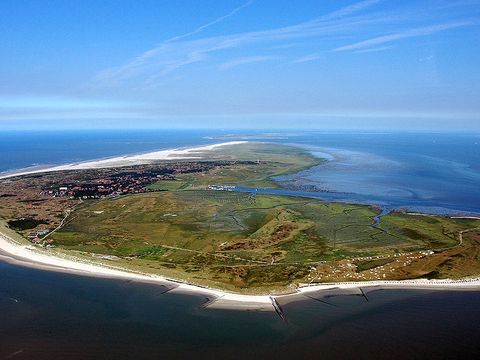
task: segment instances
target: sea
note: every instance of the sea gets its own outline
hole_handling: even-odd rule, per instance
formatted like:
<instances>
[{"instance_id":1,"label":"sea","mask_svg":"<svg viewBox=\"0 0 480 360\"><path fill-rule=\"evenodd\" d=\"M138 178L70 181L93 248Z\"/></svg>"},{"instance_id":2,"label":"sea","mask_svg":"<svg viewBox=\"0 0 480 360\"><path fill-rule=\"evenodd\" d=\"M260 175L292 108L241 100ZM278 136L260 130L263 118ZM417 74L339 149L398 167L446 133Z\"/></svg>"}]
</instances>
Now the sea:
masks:
<instances>
[{"instance_id":1,"label":"sea","mask_svg":"<svg viewBox=\"0 0 480 360\"><path fill-rule=\"evenodd\" d=\"M303 147L326 162L299 173L277 178L286 190L296 190L306 196L318 197L328 200L372 204L393 208L437 214L460 215L480 215L480 134L458 133L431 133L343 131L316 131L302 132L257 130L253 131L187 130L96 130L98 131L0 132L0 173L31 167L66 164L95 159L167 149L209 144L227 141L240 140L289 144Z\"/></svg>"},{"instance_id":2,"label":"sea","mask_svg":"<svg viewBox=\"0 0 480 360\"><path fill-rule=\"evenodd\" d=\"M323 359L467 359L480 357L480 291L372 289L367 296L335 296L322 303L308 298L293 303L281 303L285 316L284 320L272 312L217 310L201 307L208 300L201 296L166 292L158 285L122 280L94 278L27 268L0 260L0 359ZM230 130L134 131L100 131L0 132L0 172L12 171L33 166L56 165L121 155L237 140L276 142L301 146L326 160L314 168L277 179L287 192L292 191L329 200L378 204L385 207L444 214L480 214L480 134L466 134L346 131L234 131Z\"/></svg>"}]
</instances>

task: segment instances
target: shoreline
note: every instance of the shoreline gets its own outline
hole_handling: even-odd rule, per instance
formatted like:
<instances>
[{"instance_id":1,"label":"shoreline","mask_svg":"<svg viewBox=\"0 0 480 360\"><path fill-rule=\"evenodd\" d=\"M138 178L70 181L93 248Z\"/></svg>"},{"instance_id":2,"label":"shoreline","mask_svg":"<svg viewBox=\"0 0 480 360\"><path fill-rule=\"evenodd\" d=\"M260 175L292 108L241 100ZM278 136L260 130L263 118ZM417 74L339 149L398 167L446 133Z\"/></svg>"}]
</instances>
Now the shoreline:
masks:
<instances>
[{"instance_id":1,"label":"shoreline","mask_svg":"<svg viewBox=\"0 0 480 360\"><path fill-rule=\"evenodd\" d=\"M417 289L426 287L432 289L459 289L472 288L480 290L480 277L456 280L445 279L439 280L418 279L414 280L346 282L313 284L302 284L293 293L277 295L252 295L240 294L192 284L158 275L135 271L93 260L92 261L64 252L55 250L38 248L28 243L19 235L6 227L0 226L0 260L13 264L41 270L52 271L92 277L114 279L124 279L161 285L167 287L167 291L205 296L208 301L203 307L242 310L271 311L278 312L275 298L296 298L300 300L308 298L304 294L336 289L351 289L363 287L368 288L376 287ZM49 167L44 167L6 174L0 174L0 180L8 178L31 174L59 171L116 167L145 164L155 161L164 160L199 159L199 153L215 149L219 147L246 143L249 141L231 141L227 142L187 148L163 150L134 155L126 155L117 157ZM467 216L462 218L476 218Z\"/></svg>"},{"instance_id":2,"label":"shoreline","mask_svg":"<svg viewBox=\"0 0 480 360\"><path fill-rule=\"evenodd\" d=\"M120 267L112 266L96 261L88 261L67 253L62 253L55 250L37 248L32 245L24 244L14 239L0 228L0 261L4 261L10 264L41 270L52 271L83 276L112 279L129 280L166 286L172 292L202 295L209 299L213 296L213 301L208 307L214 308L218 305L225 308L240 309L270 310L271 301L268 295L248 295L231 293L216 289L195 285L153 274L134 272Z\"/></svg>"},{"instance_id":3,"label":"shoreline","mask_svg":"<svg viewBox=\"0 0 480 360\"><path fill-rule=\"evenodd\" d=\"M52 166L46 165L15 170L8 172L0 173L0 180L19 176L59 171L97 169L116 167L122 167L147 164L156 161L164 161L192 159L199 159L198 153L215 149L219 147L247 143L247 141L230 141L226 142L192 147L168 149L155 151L139 154L130 154L108 158L94 160L90 160L69 164Z\"/></svg>"},{"instance_id":4,"label":"shoreline","mask_svg":"<svg viewBox=\"0 0 480 360\"><path fill-rule=\"evenodd\" d=\"M312 284L302 284L292 293L277 295L247 295L191 284L157 275L130 271L120 267L111 266L98 262L85 260L66 253L61 253L55 250L40 249L31 245L23 244L0 229L0 260L15 265L41 270L52 271L82 276L101 278L127 280L162 285L166 287L168 292L192 295L203 296L209 301L202 307L214 309L247 310L254 311L277 311L274 305L274 299L289 299L293 301L304 300L308 298L309 294L336 291L340 292L345 289L375 288L404 289L461 290L480 290L480 277L465 278L456 280L448 279L431 280L427 279L401 280L386 280L355 282L347 282Z\"/></svg>"},{"instance_id":5,"label":"shoreline","mask_svg":"<svg viewBox=\"0 0 480 360\"><path fill-rule=\"evenodd\" d=\"M243 144L251 142L246 140L236 140L206 145L160 150L143 153L129 154L113 157L96 159L61 165L38 165L16 170L4 172L0 172L0 180L34 174L42 174L52 172L111 168L150 164L156 161L166 161L191 159L193 160L204 159L204 157L194 155L203 155L202 152L214 150L219 147ZM446 213L426 212L411 210L407 208L404 212L411 215L424 216L443 216L455 219L473 219L480 220L480 214L470 211L445 209L451 211ZM333 153L314 151L304 148L308 152L313 156L319 159L325 159L329 162L337 156ZM337 202L357 204L370 206L372 205L383 209L383 205L379 204L363 202L358 202L354 200L327 199L319 197L324 201L329 202ZM402 210L405 206L393 206L392 210ZM332 158L319 157L320 154L327 155ZM340 149L326 148L329 151ZM290 146L300 146L297 144L290 144Z\"/></svg>"}]
</instances>

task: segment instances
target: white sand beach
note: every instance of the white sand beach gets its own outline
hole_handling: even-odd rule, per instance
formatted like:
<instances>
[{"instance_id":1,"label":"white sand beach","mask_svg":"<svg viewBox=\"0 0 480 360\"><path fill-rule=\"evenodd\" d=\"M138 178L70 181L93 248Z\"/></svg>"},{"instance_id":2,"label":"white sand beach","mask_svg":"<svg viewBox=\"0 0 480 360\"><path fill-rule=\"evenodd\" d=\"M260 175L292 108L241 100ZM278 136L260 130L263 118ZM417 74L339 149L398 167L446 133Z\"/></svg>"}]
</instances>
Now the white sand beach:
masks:
<instances>
[{"instance_id":1,"label":"white sand beach","mask_svg":"<svg viewBox=\"0 0 480 360\"><path fill-rule=\"evenodd\" d=\"M402 280L386 280L374 281L352 282L327 283L321 284L299 286L298 291L300 293L306 293L338 288L339 289L345 289L371 287L394 288L432 288L480 288L480 278L476 277L471 278L457 279L458 280L448 279L426 279Z\"/></svg>"},{"instance_id":2,"label":"white sand beach","mask_svg":"<svg viewBox=\"0 0 480 360\"><path fill-rule=\"evenodd\" d=\"M0 179L4 179L24 175L50 172L71 170L94 169L129 166L147 164L156 161L165 161L187 159L197 159L201 158L201 153L205 152L225 146L236 145L248 142L246 141L231 141L220 143L196 147L171 149L163 150L140 154L128 155L69 164L57 166L25 169L13 172L0 174Z\"/></svg>"},{"instance_id":3,"label":"white sand beach","mask_svg":"<svg viewBox=\"0 0 480 360\"><path fill-rule=\"evenodd\" d=\"M204 306L209 308L264 311L276 311L272 303L272 298L281 298L290 297L293 301L302 299L304 294L341 289L366 288L374 287L389 288L430 289L480 289L480 278L472 278L456 280L445 279L437 280L420 279L395 281L375 281L332 283L308 285L301 285L295 293L270 297L269 295L244 295L188 284L155 275L133 272L111 265L94 261L89 261L52 249L38 248L16 240L4 230L0 234L0 260L19 265L38 269L76 274L86 276L119 279L127 279L142 282L154 283L171 288L173 293L193 294L202 295L209 299L209 303Z\"/></svg>"},{"instance_id":4,"label":"white sand beach","mask_svg":"<svg viewBox=\"0 0 480 360\"><path fill-rule=\"evenodd\" d=\"M0 259L10 263L37 269L62 272L94 277L102 277L106 278L135 280L141 282L157 283L158 284L173 288L172 292L184 293L193 293L203 295L213 300L209 306L213 308L220 308L249 309L274 311L269 296L260 296L246 295L230 293L219 290L173 281L160 276L133 272L111 265L92 261L92 262L52 249L48 249L38 248L32 245L15 240L11 235L4 232L0 232Z\"/></svg>"}]
</instances>

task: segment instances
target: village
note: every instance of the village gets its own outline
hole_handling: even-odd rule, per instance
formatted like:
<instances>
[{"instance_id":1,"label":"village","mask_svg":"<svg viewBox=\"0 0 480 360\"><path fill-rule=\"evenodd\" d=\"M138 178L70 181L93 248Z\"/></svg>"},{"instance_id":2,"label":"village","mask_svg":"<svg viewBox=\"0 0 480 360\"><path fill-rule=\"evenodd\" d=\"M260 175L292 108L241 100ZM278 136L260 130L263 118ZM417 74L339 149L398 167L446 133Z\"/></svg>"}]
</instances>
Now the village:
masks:
<instances>
[{"instance_id":1,"label":"village","mask_svg":"<svg viewBox=\"0 0 480 360\"><path fill-rule=\"evenodd\" d=\"M161 180L173 180L176 178L171 174L160 174L149 172L144 173L140 171L136 172L132 171L113 175L109 177L92 180L79 181L68 183L64 183L57 187L53 187L42 190L42 195L54 197L68 197L74 199L99 199L108 197L112 197L120 195L141 193L149 191L145 186Z\"/></svg>"},{"instance_id":2,"label":"village","mask_svg":"<svg viewBox=\"0 0 480 360\"><path fill-rule=\"evenodd\" d=\"M216 161L177 161L119 168L90 169L48 173L23 177L14 181L10 180L1 183L0 190L3 206L0 211L14 210L12 214L5 216L11 219L7 223L10 228L20 233L34 245L40 247L55 247L54 241L50 238L51 233L61 226L70 212L79 201L107 199L125 195L152 192L165 191L165 189L154 185L161 182L170 183L177 181L182 184L181 174L205 173L215 169L237 165L257 165L257 162L232 160L218 160ZM234 186L214 185L205 185L205 190L219 190L230 191L234 190Z\"/></svg>"},{"instance_id":3,"label":"village","mask_svg":"<svg viewBox=\"0 0 480 360\"><path fill-rule=\"evenodd\" d=\"M114 169L98 172L97 176L90 174L84 177L76 176L67 180L51 182L42 188L41 195L51 197L65 197L73 199L100 199L122 195L144 193L158 190L147 186L163 180L176 180L176 175L181 174L206 172L214 168L233 165L241 163L244 164L252 162L224 161L204 161L202 162L178 162L166 164L159 166L140 166L133 169L118 171ZM208 187L209 190L233 190L234 187L228 186L223 186L213 185Z\"/></svg>"}]
</instances>

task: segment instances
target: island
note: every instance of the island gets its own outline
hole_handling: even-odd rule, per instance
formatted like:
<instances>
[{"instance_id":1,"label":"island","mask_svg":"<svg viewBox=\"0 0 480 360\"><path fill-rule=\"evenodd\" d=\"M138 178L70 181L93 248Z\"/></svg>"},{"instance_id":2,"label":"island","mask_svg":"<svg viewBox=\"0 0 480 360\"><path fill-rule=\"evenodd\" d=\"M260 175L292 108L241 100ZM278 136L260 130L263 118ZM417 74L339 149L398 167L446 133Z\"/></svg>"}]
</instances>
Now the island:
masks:
<instances>
[{"instance_id":1,"label":"island","mask_svg":"<svg viewBox=\"0 0 480 360\"><path fill-rule=\"evenodd\" d=\"M275 180L276 176L294 173L320 164L324 161L299 147L269 143L241 142L174 152L166 155L125 157L54 168L11 176L0 180L0 211L3 251L15 253L14 249L24 249L16 254L23 259L35 254L45 260L49 257L80 264L85 264L83 270L105 268L105 273L135 275L149 279L156 277L183 284L237 294L264 296L294 293L300 289L339 283L368 283L425 279L460 281L475 279L480 273L480 220L472 217L459 218L410 213L398 210L385 213L379 206L322 201L320 189L317 197L295 195L295 190Z\"/></svg>"}]
</instances>

